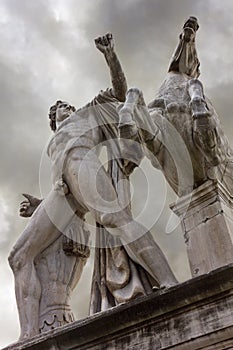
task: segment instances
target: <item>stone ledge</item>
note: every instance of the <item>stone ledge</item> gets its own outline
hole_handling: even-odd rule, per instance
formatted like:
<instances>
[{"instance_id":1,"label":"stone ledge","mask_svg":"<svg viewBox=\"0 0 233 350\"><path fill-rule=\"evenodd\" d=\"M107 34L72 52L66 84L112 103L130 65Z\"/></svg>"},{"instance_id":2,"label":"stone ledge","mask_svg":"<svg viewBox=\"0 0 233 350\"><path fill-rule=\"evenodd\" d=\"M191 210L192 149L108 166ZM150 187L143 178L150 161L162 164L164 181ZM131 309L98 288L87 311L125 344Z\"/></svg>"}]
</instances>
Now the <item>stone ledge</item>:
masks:
<instances>
[{"instance_id":1,"label":"stone ledge","mask_svg":"<svg viewBox=\"0 0 233 350\"><path fill-rule=\"evenodd\" d=\"M118 306L106 311L62 327L26 341L13 344L3 350L72 350L79 349L98 350L129 349L140 350L175 349L183 350L206 349L233 349L233 263L204 275L192 279L168 289L155 291L150 295Z\"/></svg>"}]
</instances>

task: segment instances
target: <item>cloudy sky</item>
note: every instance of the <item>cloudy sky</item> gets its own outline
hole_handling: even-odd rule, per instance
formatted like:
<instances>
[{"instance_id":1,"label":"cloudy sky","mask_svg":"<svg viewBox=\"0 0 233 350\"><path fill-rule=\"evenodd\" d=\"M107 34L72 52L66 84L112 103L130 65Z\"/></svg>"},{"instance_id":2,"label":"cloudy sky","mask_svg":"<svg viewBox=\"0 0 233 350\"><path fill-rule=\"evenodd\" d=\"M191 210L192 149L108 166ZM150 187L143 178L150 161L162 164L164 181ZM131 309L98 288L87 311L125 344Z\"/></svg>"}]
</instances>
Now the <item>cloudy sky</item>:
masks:
<instances>
[{"instance_id":1,"label":"cloudy sky","mask_svg":"<svg viewBox=\"0 0 233 350\"><path fill-rule=\"evenodd\" d=\"M129 86L136 86L142 89L147 103L153 98L165 76L169 61L176 45L184 20L191 15L198 16L200 27L197 36L197 45L201 67L201 76L207 95L212 101L221 118L225 130L232 144L233 138L233 128L231 110L233 83L233 53L232 49L233 23L232 19L233 7L233 0L127 0L121 1L111 0L0 0L0 69L1 135L0 139L1 159L0 186L0 272L1 279L0 296L1 317L0 324L0 348L17 339L19 331L12 275L7 263L7 257L10 249L26 224L26 219L18 217L18 204L22 200L21 193L26 192L42 197L39 181L40 165L42 158L42 169L46 168L43 153L50 134L47 116L48 107L57 99L64 99L79 107L91 100L99 90L109 86L110 82L107 68L103 58L95 48L93 39L110 31L114 34L117 50L126 74ZM170 215L167 205L176 198L167 189L162 176L152 168L148 162L144 161L142 168L134 175L133 184L140 184L140 188L134 188L135 213L146 203L145 185L149 183L153 210L156 217L153 233L164 250L179 280L184 280L190 278L182 235L178 228L170 234L166 234L167 219ZM88 293L91 278L92 258L88 263L79 286L76 291L73 303L76 314L83 318L87 315Z\"/></svg>"}]
</instances>

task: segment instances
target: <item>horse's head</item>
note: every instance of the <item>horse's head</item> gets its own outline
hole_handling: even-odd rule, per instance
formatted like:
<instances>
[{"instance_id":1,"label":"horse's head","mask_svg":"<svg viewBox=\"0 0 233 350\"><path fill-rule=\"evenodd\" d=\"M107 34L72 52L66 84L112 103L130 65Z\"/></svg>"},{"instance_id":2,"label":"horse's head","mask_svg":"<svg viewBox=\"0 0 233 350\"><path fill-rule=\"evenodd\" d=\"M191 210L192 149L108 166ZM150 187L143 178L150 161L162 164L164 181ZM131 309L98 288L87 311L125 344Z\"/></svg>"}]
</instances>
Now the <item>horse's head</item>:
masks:
<instances>
[{"instance_id":1,"label":"horse's head","mask_svg":"<svg viewBox=\"0 0 233 350\"><path fill-rule=\"evenodd\" d=\"M196 18L191 16L185 23L183 27L183 31L179 37L179 42L171 61L168 72L176 72L183 73L193 78L197 78L200 74L199 68L200 64L198 59L195 45L195 41L196 31L198 30L199 26Z\"/></svg>"}]
</instances>

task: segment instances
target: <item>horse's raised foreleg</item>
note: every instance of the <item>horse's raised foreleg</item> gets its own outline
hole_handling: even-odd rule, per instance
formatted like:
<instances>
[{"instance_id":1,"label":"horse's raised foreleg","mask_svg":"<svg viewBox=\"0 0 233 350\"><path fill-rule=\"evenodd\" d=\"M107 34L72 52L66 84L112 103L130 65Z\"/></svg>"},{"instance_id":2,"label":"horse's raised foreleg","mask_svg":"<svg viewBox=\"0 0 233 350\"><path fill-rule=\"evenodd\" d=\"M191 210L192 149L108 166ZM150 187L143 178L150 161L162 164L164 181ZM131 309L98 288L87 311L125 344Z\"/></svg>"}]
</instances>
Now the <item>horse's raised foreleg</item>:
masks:
<instances>
[{"instance_id":1,"label":"horse's raised foreleg","mask_svg":"<svg viewBox=\"0 0 233 350\"><path fill-rule=\"evenodd\" d=\"M222 162L222 154L221 143L218 136L216 120L213 110L211 111L208 106L207 102L205 99L202 83L197 79L192 79L189 81L188 90L191 99L190 104L193 119L193 138L196 145L202 153L207 161L211 166L216 166Z\"/></svg>"},{"instance_id":2,"label":"horse's raised foreleg","mask_svg":"<svg viewBox=\"0 0 233 350\"><path fill-rule=\"evenodd\" d=\"M190 105L192 113L194 119L198 121L198 125L204 127L207 123L208 125L208 119L210 116L210 112L207 105L204 95L203 87L201 82L197 79L191 79L189 82L188 87L188 91L190 96L191 102L190 100Z\"/></svg>"}]
</instances>

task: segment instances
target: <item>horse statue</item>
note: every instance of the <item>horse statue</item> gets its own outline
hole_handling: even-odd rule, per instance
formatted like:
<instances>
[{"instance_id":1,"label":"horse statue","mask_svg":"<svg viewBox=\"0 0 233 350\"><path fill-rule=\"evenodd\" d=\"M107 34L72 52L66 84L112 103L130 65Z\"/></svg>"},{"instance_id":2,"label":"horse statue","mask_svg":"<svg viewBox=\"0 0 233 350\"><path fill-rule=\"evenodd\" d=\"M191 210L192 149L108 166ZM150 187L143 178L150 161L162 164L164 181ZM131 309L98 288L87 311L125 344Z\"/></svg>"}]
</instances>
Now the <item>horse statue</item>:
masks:
<instances>
[{"instance_id":1,"label":"horse statue","mask_svg":"<svg viewBox=\"0 0 233 350\"><path fill-rule=\"evenodd\" d=\"M179 37L179 42L171 61L167 75L154 100L146 107L141 90L133 88L128 91L126 101L119 113L119 135L122 142L122 157L126 158L129 151L124 145L126 139L135 140L134 144L140 144L154 167L161 169L167 181L179 198L179 199L169 207L179 216L184 236L192 276L204 274L233 262L233 224L233 176L233 152L221 125L220 120L209 99L205 96L203 86L198 78L200 74L199 67L200 66L195 45L195 37L199 26L196 17L191 17L185 22L182 32Z\"/></svg>"},{"instance_id":2,"label":"horse statue","mask_svg":"<svg viewBox=\"0 0 233 350\"><path fill-rule=\"evenodd\" d=\"M143 101L142 93L137 89L129 89L126 101L120 112L120 136L134 138L135 141L139 141L144 145L145 153L150 159L154 167L161 169L168 183L179 197L190 193L208 180L219 180L232 195L233 181L232 175L233 167L233 153L226 136L223 131L219 118L209 99L205 96L203 86L198 78L200 74L200 67L195 44L196 33L199 27L196 17L190 17L184 24L182 32L179 37L179 42L171 60L166 77L153 101L146 107Z\"/></svg>"}]
</instances>

